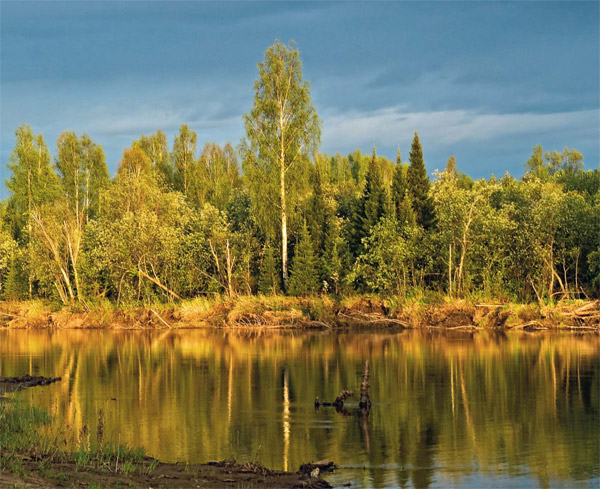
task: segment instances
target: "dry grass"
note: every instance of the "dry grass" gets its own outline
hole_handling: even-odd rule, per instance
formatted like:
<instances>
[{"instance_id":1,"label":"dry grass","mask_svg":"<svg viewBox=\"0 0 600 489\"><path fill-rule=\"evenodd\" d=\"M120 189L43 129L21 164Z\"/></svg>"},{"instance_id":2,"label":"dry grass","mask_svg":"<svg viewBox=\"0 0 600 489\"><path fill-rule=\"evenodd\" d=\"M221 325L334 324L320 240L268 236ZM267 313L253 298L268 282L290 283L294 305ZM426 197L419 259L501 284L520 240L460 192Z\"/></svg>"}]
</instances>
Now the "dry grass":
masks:
<instances>
[{"instance_id":1,"label":"dry grass","mask_svg":"<svg viewBox=\"0 0 600 489\"><path fill-rule=\"evenodd\" d=\"M214 295L175 303L115 307L107 301L87 307L66 307L54 312L52 305L41 301L7 302L0 303L0 327L15 328L39 328L84 329L101 328L122 329L222 327L245 328L304 328L308 327L329 328L343 326L399 326L413 328L453 328L457 327L502 328L600 329L600 307L598 301L573 301L549 305L504 303L491 301L480 303L440 296L407 298L403 297L352 296L340 298L331 296L292 297L280 295L268 296L260 295L231 297Z\"/></svg>"}]
</instances>

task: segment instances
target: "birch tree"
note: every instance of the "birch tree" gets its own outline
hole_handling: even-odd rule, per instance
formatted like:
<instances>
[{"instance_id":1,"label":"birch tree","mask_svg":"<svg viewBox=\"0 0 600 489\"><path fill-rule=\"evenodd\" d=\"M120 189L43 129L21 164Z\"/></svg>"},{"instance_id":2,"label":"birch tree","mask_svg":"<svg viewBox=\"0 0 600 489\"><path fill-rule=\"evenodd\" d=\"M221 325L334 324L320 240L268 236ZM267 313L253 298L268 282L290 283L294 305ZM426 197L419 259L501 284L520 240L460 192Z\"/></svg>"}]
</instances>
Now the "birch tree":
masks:
<instances>
[{"instance_id":1,"label":"birch tree","mask_svg":"<svg viewBox=\"0 0 600 489\"><path fill-rule=\"evenodd\" d=\"M33 229L32 213L43 204L59 197L59 180L51 163L50 153L42 135L35 135L29 125L22 125L15 131L16 143L10 155L8 167L13 173L6 183L10 192L9 205L12 210L12 233L14 237L26 251L24 265L28 269L22 271L28 275L28 283L29 297L33 297L33 276L31 264L31 240Z\"/></svg>"},{"instance_id":2,"label":"birch tree","mask_svg":"<svg viewBox=\"0 0 600 489\"><path fill-rule=\"evenodd\" d=\"M299 166L303 160L308 160L320 143L320 122L311 100L309 83L303 80L299 53L293 44L287 46L277 41L266 50L264 60L258 64L259 76L255 83L254 105L248 114L244 115L246 138L242 143L242 152L244 171L247 176L252 197L261 214L269 213L269 209L275 209L279 212L283 287L287 290L288 272L288 245L289 191L294 182L293 170Z\"/></svg>"}]
</instances>

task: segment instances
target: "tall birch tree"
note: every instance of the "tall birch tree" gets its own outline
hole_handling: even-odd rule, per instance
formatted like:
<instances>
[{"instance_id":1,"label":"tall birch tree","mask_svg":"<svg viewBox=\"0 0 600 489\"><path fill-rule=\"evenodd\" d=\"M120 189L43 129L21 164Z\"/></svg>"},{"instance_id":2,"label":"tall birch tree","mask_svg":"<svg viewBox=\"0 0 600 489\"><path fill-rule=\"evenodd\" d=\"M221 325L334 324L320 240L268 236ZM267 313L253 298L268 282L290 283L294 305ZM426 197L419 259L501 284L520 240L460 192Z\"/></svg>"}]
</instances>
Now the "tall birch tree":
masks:
<instances>
[{"instance_id":1,"label":"tall birch tree","mask_svg":"<svg viewBox=\"0 0 600 489\"><path fill-rule=\"evenodd\" d=\"M320 143L320 122L311 99L309 83L302 78L302 66L298 51L293 43L287 46L277 41L266 50L264 60L258 64L259 76L254 85L255 90L254 103L249 113L244 116L246 139L241 145L244 169L255 205L259 207L259 214L264 214L275 208L279 212L280 227L283 287L287 290L288 272L288 219L290 209L288 191L293 184L292 172L304 160L308 160Z\"/></svg>"}]
</instances>

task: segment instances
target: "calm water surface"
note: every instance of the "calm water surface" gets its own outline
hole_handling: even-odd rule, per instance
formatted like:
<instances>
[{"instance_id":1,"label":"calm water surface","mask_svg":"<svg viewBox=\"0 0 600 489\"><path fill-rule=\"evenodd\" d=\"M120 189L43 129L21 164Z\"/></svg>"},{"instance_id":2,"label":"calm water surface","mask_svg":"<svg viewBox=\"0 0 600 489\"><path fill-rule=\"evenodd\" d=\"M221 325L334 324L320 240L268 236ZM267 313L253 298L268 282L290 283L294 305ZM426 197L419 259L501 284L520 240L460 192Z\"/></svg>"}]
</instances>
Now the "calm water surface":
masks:
<instances>
[{"instance_id":1,"label":"calm water surface","mask_svg":"<svg viewBox=\"0 0 600 489\"><path fill-rule=\"evenodd\" d=\"M146 448L147 453L166 461L199 462L234 457L240 461L257 460L274 469L298 470L299 464L329 457L342 467L328 479L336 485L351 483L353 487L600 487L599 337L560 334L458 335L419 332L381 333L243 333L215 330L183 330L175 331L0 331L0 376L29 374L64 377L60 383L27 390L14 395L49 410L74 444L96 444L98 417L104 417L104 439ZM346 413L313 406L314 398L333 399L343 388L358 391L364 360L371 364L371 411L367 418L358 415L356 397L346 404Z\"/></svg>"}]
</instances>

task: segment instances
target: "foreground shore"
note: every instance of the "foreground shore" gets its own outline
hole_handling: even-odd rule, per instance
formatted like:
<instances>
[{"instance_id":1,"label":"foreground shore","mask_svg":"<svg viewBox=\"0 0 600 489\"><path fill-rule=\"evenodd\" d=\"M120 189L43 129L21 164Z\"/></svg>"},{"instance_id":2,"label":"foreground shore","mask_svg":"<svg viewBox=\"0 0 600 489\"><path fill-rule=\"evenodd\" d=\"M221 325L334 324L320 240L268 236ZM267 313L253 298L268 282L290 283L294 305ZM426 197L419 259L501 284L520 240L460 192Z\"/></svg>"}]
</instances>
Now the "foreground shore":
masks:
<instances>
[{"instance_id":1,"label":"foreground shore","mask_svg":"<svg viewBox=\"0 0 600 489\"><path fill-rule=\"evenodd\" d=\"M600 330L600 301L574 301L549 305L496 302L477 303L461 300L439 299L427 301L401 301L395 298L361 297L338 298L323 296L306 297L268 296L242 296L233 298L217 296L210 298L202 298L170 304L160 304L149 306L129 306L115 307L107 303L96 305L80 305L60 308L42 301L0 302L0 328L25 329L57 328L62 329L156 329L210 327L254 328L319 328L326 329L369 326L408 328L471 329L481 328L538 330L557 329L588 331Z\"/></svg>"},{"instance_id":2,"label":"foreground shore","mask_svg":"<svg viewBox=\"0 0 600 489\"><path fill-rule=\"evenodd\" d=\"M223 488L227 487L278 488L326 488L331 487L309 463L296 472L273 471L253 462L241 464L232 459L201 464L165 463L146 456L142 448L134 449L121 445L102 444L93 448L83 446L75 453L66 452L61 448L64 444L64 433L51 432L48 428L49 418L46 412L0 396L0 488L46 488L63 487L108 488L138 487L167 488ZM37 382L44 378L0 378L0 393L14 391L12 387L16 384L25 388L45 384ZM51 381L60 379L45 379Z\"/></svg>"},{"instance_id":3,"label":"foreground shore","mask_svg":"<svg viewBox=\"0 0 600 489\"><path fill-rule=\"evenodd\" d=\"M238 488L242 487L261 488L328 488L332 486L323 479L298 472L294 473L274 471L253 463L237 464L235 460L193 465L163 463L147 458L133 465L125 465L119 467L116 461L79 465L74 461L37 460L32 453L12 455L19 459L19 464L0 469L0 488L31 487L36 488L73 487L102 488L134 487L155 488Z\"/></svg>"}]
</instances>

